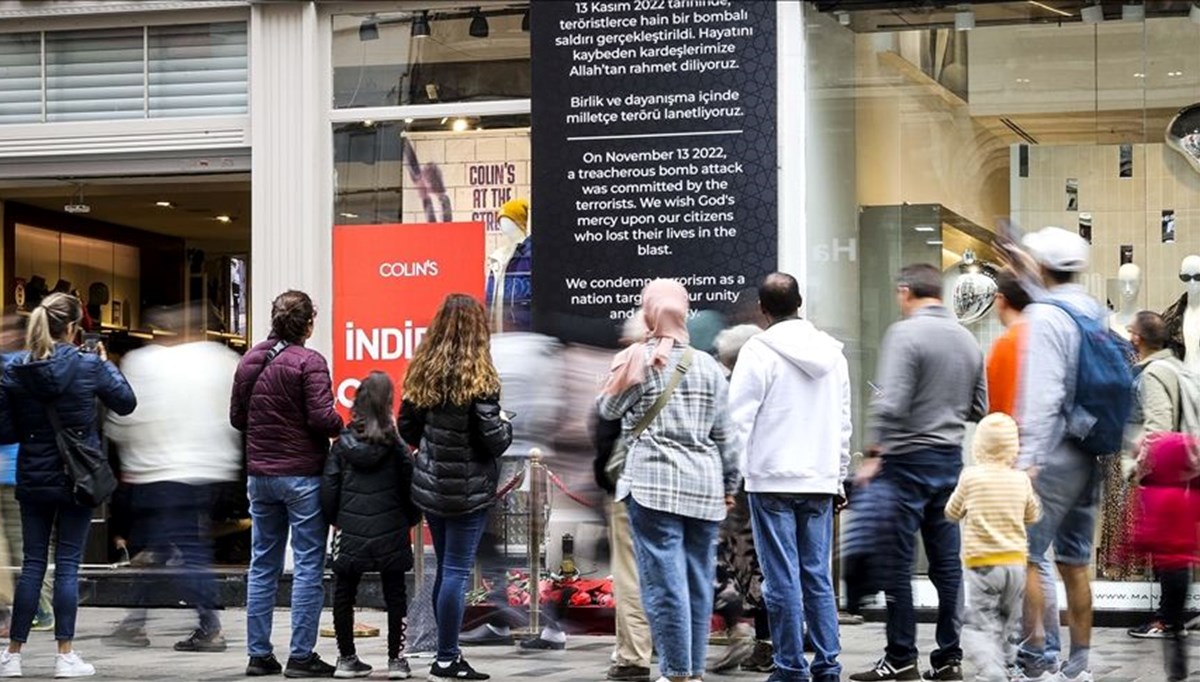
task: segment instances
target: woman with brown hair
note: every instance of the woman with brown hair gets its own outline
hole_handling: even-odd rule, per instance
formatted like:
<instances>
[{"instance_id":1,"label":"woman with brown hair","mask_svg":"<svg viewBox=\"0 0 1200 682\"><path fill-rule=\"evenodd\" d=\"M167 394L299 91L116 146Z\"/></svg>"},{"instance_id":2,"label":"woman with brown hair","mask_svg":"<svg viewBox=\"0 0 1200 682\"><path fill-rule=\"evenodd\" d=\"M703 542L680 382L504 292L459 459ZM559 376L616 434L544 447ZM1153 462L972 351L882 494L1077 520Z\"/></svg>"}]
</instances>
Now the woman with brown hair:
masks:
<instances>
[{"instance_id":1,"label":"woman with brown hair","mask_svg":"<svg viewBox=\"0 0 1200 682\"><path fill-rule=\"evenodd\" d=\"M438 643L436 661L431 665L430 680L440 682L489 679L488 675L478 673L462 658L458 640L465 607L465 591L498 481L498 459L512 442L512 428L499 406L500 380L490 356L488 322L485 311L475 299L463 294L452 294L446 298L429 327L407 373L399 419L400 435L416 452L412 494L414 503L424 511L431 532L437 561L437 573L433 593Z\"/></svg>"}]
</instances>

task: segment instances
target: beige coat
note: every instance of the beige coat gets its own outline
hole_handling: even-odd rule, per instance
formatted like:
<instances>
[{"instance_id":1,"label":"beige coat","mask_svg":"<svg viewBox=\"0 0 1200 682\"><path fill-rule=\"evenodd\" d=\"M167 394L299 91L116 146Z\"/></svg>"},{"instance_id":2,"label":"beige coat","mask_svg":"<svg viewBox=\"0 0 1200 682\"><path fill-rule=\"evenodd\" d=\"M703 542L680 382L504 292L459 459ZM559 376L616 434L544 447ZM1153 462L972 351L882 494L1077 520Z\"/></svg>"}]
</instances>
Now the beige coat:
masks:
<instances>
[{"instance_id":1,"label":"beige coat","mask_svg":"<svg viewBox=\"0 0 1200 682\"><path fill-rule=\"evenodd\" d=\"M1180 396L1179 377L1174 367L1179 362L1168 348L1157 352L1137 364L1143 368L1138 388L1138 398L1142 414L1142 434L1146 435L1154 433L1179 431L1179 415Z\"/></svg>"}]
</instances>

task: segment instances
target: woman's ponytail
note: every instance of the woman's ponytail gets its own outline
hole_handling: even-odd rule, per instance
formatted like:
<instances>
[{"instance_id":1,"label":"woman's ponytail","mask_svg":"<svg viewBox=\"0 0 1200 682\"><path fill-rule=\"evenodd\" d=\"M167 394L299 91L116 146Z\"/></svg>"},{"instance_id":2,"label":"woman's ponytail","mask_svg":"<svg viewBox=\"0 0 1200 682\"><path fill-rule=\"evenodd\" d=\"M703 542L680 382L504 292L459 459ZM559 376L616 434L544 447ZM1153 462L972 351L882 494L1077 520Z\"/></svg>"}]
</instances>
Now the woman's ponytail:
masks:
<instances>
[{"instance_id":1,"label":"woman's ponytail","mask_svg":"<svg viewBox=\"0 0 1200 682\"><path fill-rule=\"evenodd\" d=\"M56 343L65 340L69 327L73 324L78 324L82 319L82 305L76 297L62 293L56 293L49 296L31 312L26 334L26 348L30 352L32 360L43 360L51 356Z\"/></svg>"}]
</instances>

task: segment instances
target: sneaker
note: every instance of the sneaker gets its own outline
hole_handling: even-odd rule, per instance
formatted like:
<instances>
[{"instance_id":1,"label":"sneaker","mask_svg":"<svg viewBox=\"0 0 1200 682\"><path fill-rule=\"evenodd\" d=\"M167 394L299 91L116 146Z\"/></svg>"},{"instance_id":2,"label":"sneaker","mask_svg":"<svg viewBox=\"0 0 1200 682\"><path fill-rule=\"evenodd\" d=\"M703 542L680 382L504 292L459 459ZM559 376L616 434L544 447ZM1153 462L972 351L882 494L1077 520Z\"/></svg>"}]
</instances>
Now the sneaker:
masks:
<instances>
[{"instance_id":1,"label":"sneaker","mask_svg":"<svg viewBox=\"0 0 1200 682\"><path fill-rule=\"evenodd\" d=\"M774 652L772 643L765 641L757 641L750 657L741 664L742 671L764 673L770 673L774 672L775 668L773 657Z\"/></svg>"},{"instance_id":2,"label":"sneaker","mask_svg":"<svg viewBox=\"0 0 1200 682\"><path fill-rule=\"evenodd\" d=\"M73 678L94 676L96 673L95 667L84 661L77 652L72 652L65 654L56 654L55 678Z\"/></svg>"},{"instance_id":3,"label":"sneaker","mask_svg":"<svg viewBox=\"0 0 1200 682\"><path fill-rule=\"evenodd\" d=\"M1095 682L1094 678L1091 671L1082 671L1073 677L1069 677L1061 670L1050 678L1054 682Z\"/></svg>"},{"instance_id":4,"label":"sneaker","mask_svg":"<svg viewBox=\"0 0 1200 682\"><path fill-rule=\"evenodd\" d=\"M352 655L338 658L336 667L333 673L333 678L344 679L361 678L369 676L374 668L360 660L356 655Z\"/></svg>"},{"instance_id":5,"label":"sneaker","mask_svg":"<svg viewBox=\"0 0 1200 682\"><path fill-rule=\"evenodd\" d=\"M277 675L283 673L283 667L272 653L265 656L251 656L246 670L246 676L264 676Z\"/></svg>"},{"instance_id":6,"label":"sneaker","mask_svg":"<svg viewBox=\"0 0 1200 682\"><path fill-rule=\"evenodd\" d=\"M530 650L557 651L565 649L565 642L556 642L544 639L541 636L527 639L521 641L519 646L521 649Z\"/></svg>"},{"instance_id":7,"label":"sneaker","mask_svg":"<svg viewBox=\"0 0 1200 682\"><path fill-rule=\"evenodd\" d=\"M135 626L121 624L112 633L102 638L103 645L111 646L141 648L148 647L151 643L144 628Z\"/></svg>"},{"instance_id":8,"label":"sneaker","mask_svg":"<svg viewBox=\"0 0 1200 682\"><path fill-rule=\"evenodd\" d=\"M854 682L876 682L888 680L914 681L922 679L916 662L899 666L892 663L884 657L877 661L873 669L859 673L851 675L849 679Z\"/></svg>"},{"instance_id":9,"label":"sneaker","mask_svg":"<svg viewBox=\"0 0 1200 682\"><path fill-rule=\"evenodd\" d=\"M405 657L401 656L402 657L390 659L388 665L388 679L395 680L403 680L411 678L411 669L409 663Z\"/></svg>"},{"instance_id":10,"label":"sneaker","mask_svg":"<svg viewBox=\"0 0 1200 682\"><path fill-rule=\"evenodd\" d=\"M199 652L212 653L223 652L227 650L227 643L220 631L212 633L207 633L197 628L187 639L177 642L174 646L174 650L180 652Z\"/></svg>"},{"instance_id":11,"label":"sneaker","mask_svg":"<svg viewBox=\"0 0 1200 682\"><path fill-rule=\"evenodd\" d=\"M478 681L490 679L490 675L477 672L461 656L455 660L445 665L436 661L431 665L428 682L458 682L463 680Z\"/></svg>"},{"instance_id":12,"label":"sneaker","mask_svg":"<svg viewBox=\"0 0 1200 682\"><path fill-rule=\"evenodd\" d=\"M290 658L284 670L284 676L288 678L324 678L333 677L336 667L324 661L314 652L304 659Z\"/></svg>"},{"instance_id":13,"label":"sneaker","mask_svg":"<svg viewBox=\"0 0 1200 682\"><path fill-rule=\"evenodd\" d=\"M5 649L0 655L0 678L14 678L22 676L21 661L21 653L10 653Z\"/></svg>"},{"instance_id":14,"label":"sneaker","mask_svg":"<svg viewBox=\"0 0 1200 682\"><path fill-rule=\"evenodd\" d=\"M1129 629L1126 633L1131 637L1141 639L1161 639L1166 637L1166 626L1160 621L1154 620L1137 627Z\"/></svg>"},{"instance_id":15,"label":"sneaker","mask_svg":"<svg viewBox=\"0 0 1200 682\"><path fill-rule=\"evenodd\" d=\"M53 613L40 611L36 613L31 625L31 630L41 632L50 631L54 629L55 625L55 621Z\"/></svg>"},{"instance_id":16,"label":"sneaker","mask_svg":"<svg viewBox=\"0 0 1200 682\"><path fill-rule=\"evenodd\" d=\"M945 665L932 668L926 671L920 678L924 680L951 681L961 682L963 679L963 673L961 663L956 660Z\"/></svg>"},{"instance_id":17,"label":"sneaker","mask_svg":"<svg viewBox=\"0 0 1200 682\"><path fill-rule=\"evenodd\" d=\"M650 668L641 666L614 664L608 670L606 678L616 682L650 682Z\"/></svg>"},{"instance_id":18,"label":"sneaker","mask_svg":"<svg viewBox=\"0 0 1200 682\"><path fill-rule=\"evenodd\" d=\"M723 673L735 670L750 658L756 649L752 631L745 624L740 624L734 631L731 640L720 658L709 667L709 671L715 673Z\"/></svg>"}]
</instances>

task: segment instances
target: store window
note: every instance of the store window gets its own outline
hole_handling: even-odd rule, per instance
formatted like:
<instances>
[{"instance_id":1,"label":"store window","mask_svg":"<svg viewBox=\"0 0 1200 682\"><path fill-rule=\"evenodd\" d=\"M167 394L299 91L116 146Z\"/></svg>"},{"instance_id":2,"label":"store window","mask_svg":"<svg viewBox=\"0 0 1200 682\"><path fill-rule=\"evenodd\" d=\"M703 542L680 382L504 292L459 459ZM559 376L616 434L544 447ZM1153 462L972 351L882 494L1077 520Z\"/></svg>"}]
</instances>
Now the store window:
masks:
<instances>
[{"instance_id":1,"label":"store window","mask_svg":"<svg viewBox=\"0 0 1200 682\"><path fill-rule=\"evenodd\" d=\"M467 7L333 16L334 107L352 108L482 101L529 98L531 90L528 6L512 5L495 8Z\"/></svg>"},{"instance_id":2,"label":"store window","mask_svg":"<svg viewBox=\"0 0 1200 682\"><path fill-rule=\"evenodd\" d=\"M856 393L856 446L865 446L866 417L880 341L887 326L898 318L892 277L903 264L924 261L944 269L948 292L992 271L997 231L1013 228L1029 232L1051 224L1078 231L1092 242L1092 264L1083 281L1092 295L1112 309L1112 328L1121 332L1136 310L1164 311L1181 297L1180 260L1200 251L1200 174L1182 151L1187 142L1167 133L1173 120L1200 103L1200 23L1189 17L1189 3L1101 4L1081 13L1078 3L971 3L940 9L914 1L882 10L838 12L832 3L806 3L807 97L808 311L813 320L846 342ZM986 351L1001 330L990 300L967 298L954 312ZM1121 577L1098 565L1100 577Z\"/></svg>"}]
</instances>

